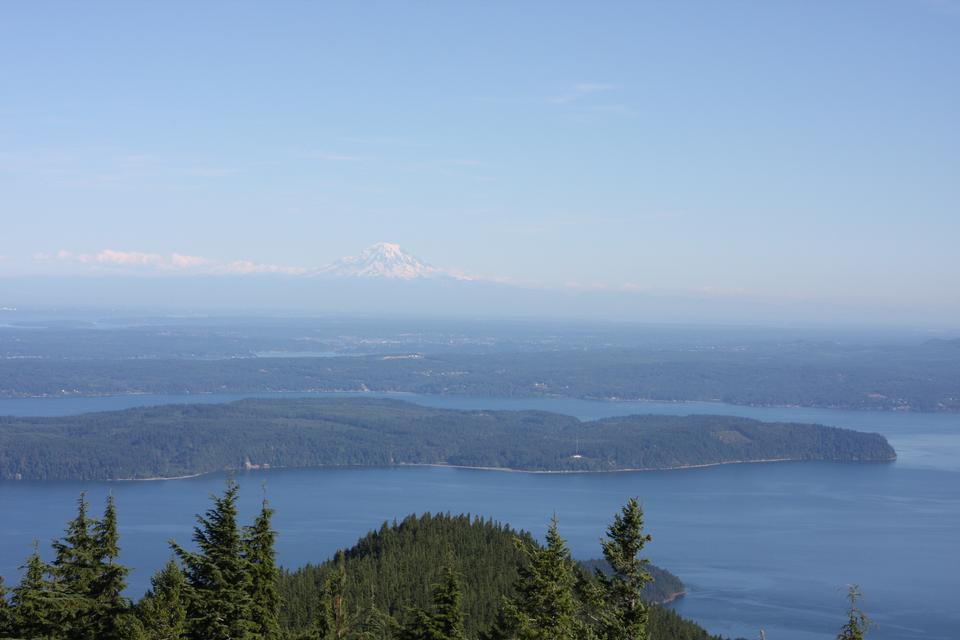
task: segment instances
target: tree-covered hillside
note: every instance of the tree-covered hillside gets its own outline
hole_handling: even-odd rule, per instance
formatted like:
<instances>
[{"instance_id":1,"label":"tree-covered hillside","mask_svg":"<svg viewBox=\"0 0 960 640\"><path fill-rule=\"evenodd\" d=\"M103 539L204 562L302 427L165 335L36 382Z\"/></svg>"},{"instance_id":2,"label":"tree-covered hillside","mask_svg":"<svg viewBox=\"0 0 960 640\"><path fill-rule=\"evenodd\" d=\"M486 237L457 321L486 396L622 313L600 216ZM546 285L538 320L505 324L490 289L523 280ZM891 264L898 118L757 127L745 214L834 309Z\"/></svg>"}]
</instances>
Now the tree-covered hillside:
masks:
<instances>
[{"instance_id":1,"label":"tree-covered hillside","mask_svg":"<svg viewBox=\"0 0 960 640\"><path fill-rule=\"evenodd\" d=\"M366 603L395 618L402 619L410 607L426 608L430 606L433 585L440 580L442 568L450 563L460 576L467 637L475 637L495 624L504 598L513 595L513 586L518 578L517 568L524 562L523 554L514 541L519 536L532 545L530 535L492 521L463 515L425 514L408 517L399 522L385 523L379 530L371 532L337 557L318 565L310 565L281 575L280 590L282 597L281 624L294 631L307 629L318 615L324 585L342 562L346 582L343 592L346 601L357 603ZM703 629L662 607L652 606L649 629L653 638L705 639L710 637ZM678 578L665 570L647 565L653 579L642 591L648 601L662 601L670 598L683 588ZM610 571L605 561L582 562L583 577L591 576L595 568Z\"/></svg>"},{"instance_id":2,"label":"tree-covered hillside","mask_svg":"<svg viewBox=\"0 0 960 640\"><path fill-rule=\"evenodd\" d=\"M570 416L534 411L466 411L429 408L388 399L312 399L248 400L222 405L174 405L55 418L0 418L0 478L41 479L101 479L171 477L248 466L295 467L359 465L376 466L415 464L456 465L537 471L607 471L631 469L659 469L747 461L775 460L886 461L896 456L883 436L818 425L771 423L726 416L636 416L582 422Z\"/></svg>"},{"instance_id":3,"label":"tree-covered hillside","mask_svg":"<svg viewBox=\"0 0 960 640\"><path fill-rule=\"evenodd\" d=\"M26 560L20 582L9 591L0 575L0 639L50 640L715 640L703 628L651 602L650 582L666 572L654 571L643 552L651 536L645 532L643 511L637 498L630 498L613 519L600 543L602 562L592 572L572 558L554 517L542 544L526 534L493 522L467 516L410 516L399 523L385 524L327 562L291 572L280 572L276 561L273 510L265 500L251 524L240 524L237 506L239 487L232 479L204 514L197 516L191 543L170 540L171 558L151 579L151 589L135 602L125 595L128 568L122 563L119 516L111 496L101 518L92 517L85 494L79 496L77 513L45 559L38 544ZM862 640L870 621L857 606L859 591L851 586L848 618L837 639Z\"/></svg>"},{"instance_id":4,"label":"tree-covered hillside","mask_svg":"<svg viewBox=\"0 0 960 640\"><path fill-rule=\"evenodd\" d=\"M589 640L648 637L654 640L711 640L701 627L649 602L652 576L641 553L650 536L643 532L643 514L636 499L628 502L600 542L607 570L590 572L571 558L554 520L544 544L500 524L464 515L410 516L399 523L385 524L327 562L281 573L276 564L273 512L265 500L253 523L245 526L238 521L238 485L230 480L224 492L197 521L191 545L171 540L172 559L151 579L152 588L136 603L124 596L128 568L122 565L117 511L111 496L101 519L92 517L85 495L79 496L77 516L68 523L63 537L52 542L52 559L45 561L38 546L26 561L24 575L9 595L0 576L0 638L66 640L434 640L567 638ZM555 623L567 633L541 633ZM614 633L617 629L632 629L628 636Z\"/></svg>"}]
</instances>

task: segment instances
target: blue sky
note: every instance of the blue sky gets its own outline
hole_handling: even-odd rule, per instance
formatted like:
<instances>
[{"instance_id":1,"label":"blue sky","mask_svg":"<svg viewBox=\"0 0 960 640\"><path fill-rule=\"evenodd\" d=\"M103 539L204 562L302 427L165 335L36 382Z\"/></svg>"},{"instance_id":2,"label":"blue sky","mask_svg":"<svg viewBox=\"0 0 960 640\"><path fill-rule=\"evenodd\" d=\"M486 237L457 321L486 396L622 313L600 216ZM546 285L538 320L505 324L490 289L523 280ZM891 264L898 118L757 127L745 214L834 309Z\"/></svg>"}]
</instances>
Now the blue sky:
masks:
<instances>
[{"instance_id":1,"label":"blue sky","mask_svg":"<svg viewBox=\"0 0 960 640\"><path fill-rule=\"evenodd\" d=\"M87 264L48 256L115 252L195 256L218 263L316 267L381 240L396 242L430 262L472 273L534 283L861 304L914 306L920 314L960 314L960 3L952 0L712 1L693 2L325 3L316 2L6 3L0 8L0 274L84 273Z\"/></svg>"}]
</instances>

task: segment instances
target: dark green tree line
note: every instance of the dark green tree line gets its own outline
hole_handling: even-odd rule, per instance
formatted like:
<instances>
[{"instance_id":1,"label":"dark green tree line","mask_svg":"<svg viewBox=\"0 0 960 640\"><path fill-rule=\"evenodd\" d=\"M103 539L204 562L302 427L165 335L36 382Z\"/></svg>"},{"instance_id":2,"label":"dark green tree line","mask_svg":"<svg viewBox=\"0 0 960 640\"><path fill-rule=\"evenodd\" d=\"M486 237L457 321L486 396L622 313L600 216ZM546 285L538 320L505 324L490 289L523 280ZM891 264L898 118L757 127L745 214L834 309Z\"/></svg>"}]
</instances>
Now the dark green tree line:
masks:
<instances>
[{"instance_id":1,"label":"dark green tree line","mask_svg":"<svg viewBox=\"0 0 960 640\"><path fill-rule=\"evenodd\" d=\"M9 592L0 579L0 638L71 640L468 640L717 640L695 624L647 600L644 594L652 578L642 551L651 538L645 533L642 508L633 498L616 515L601 543L605 565L591 573L572 558L554 517L543 544L501 525L468 516L422 516L383 526L323 565L283 574L276 566L273 511L265 501L251 525L241 526L238 520L238 485L232 480L204 514L197 516L192 551L172 542L174 557L152 577L151 588L136 605L123 595L128 569L121 564L116 505L110 496L101 519L90 518L85 494L78 499L77 512L53 547L53 561L45 563L36 547L26 561L21 582ZM851 589L849 614L837 640L862 640L870 623L858 606L859 591Z\"/></svg>"},{"instance_id":2,"label":"dark green tree line","mask_svg":"<svg viewBox=\"0 0 960 640\"><path fill-rule=\"evenodd\" d=\"M53 543L54 559L49 563L44 562L37 547L27 560L22 580L7 599L5 589L0 582L0 637L61 640L280 640L278 574L274 552L275 533L271 527L272 511L265 502L252 526L241 528L237 522L237 485L231 482L204 516L199 516L194 535L197 551L190 551L171 543L182 565L172 560L152 578L152 587L135 606L124 594L128 569L119 562L120 549L116 506L111 495L100 520L88 516L89 506L85 495L80 495L76 516L68 523L63 537Z\"/></svg>"},{"instance_id":3,"label":"dark green tree line","mask_svg":"<svg viewBox=\"0 0 960 640\"><path fill-rule=\"evenodd\" d=\"M517 539L517 545L522 551L524 560L519 569L519 579L516 586L516 595L504 603L505 618L509 632L505 635L522 640L575 640L587 637L588 627L578 614L579 609L575 593L577 575L574 562L558 529L558 523L555 517L551 522L546 535L546 546L535 545L526 540Z\"/></svg>"},{"instance_id":4,"label":"dark green tree line","mask_svg":"<svg viewBox=\"0 0 960 640\"><path fill-rule=\"evenodd\" d=\"M431 608L427 610L418 608L412 609L408 615L409 619L399 635L400 640L466 640L464 625L464 614L462 608L462 591L461 582L452 565L452 559L448 559L441 573L441 580L433 586Z\"/></svg>"},{"instance_id":5,"label":"dark green tree line","mask_svg":"<svg viewBox=\"0 0 960 640\"><path fill-rule=\"evenodd\" d=\"M233 640L274 639L279 637L278 613L279 601L277 586L278 573L273 550L275 534L271 527L272 509L264 502L260 513L251 527L239 527L237 504L239 485L231 480L222 496L213 497L213 505L204 516L198 516L193 538L198 551L190 551L171 541L171 546L183 565L186 581L186 637L196 640Z\"/></svg>"},{"instance_id":6,"label":"dark green tree line","mask_svg":"<svg viewBox=\"0 0 960 640\"><path fill-rule=\"evenodd\" d=\"M139 602L137 614L143 626L145 636L153 640L185 640L187 636L186 618L187 584L185 575L175 560L170 559L167 564L151 578L151 588Z\"/></svg>"}]
</instances>

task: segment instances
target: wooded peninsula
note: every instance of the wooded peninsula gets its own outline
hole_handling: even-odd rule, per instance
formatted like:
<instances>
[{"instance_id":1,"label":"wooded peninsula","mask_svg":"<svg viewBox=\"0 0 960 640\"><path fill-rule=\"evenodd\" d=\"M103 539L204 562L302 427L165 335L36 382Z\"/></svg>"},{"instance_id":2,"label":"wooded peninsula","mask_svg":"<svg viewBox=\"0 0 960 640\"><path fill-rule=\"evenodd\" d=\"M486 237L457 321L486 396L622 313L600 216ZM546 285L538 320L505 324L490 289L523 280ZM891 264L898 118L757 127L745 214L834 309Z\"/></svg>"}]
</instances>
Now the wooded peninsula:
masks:
<instances>
[{"instance_id":1,"label":"wooded peninsula","mask_svg":"<svg viewBox=\"0 0 960 640\"><path fill-rule=\"evenodd\" d=\"M30 480L100 480L170 478L228 469L292 467L442 465L536 472L602 472L632 470L656 470L747 462L806 460L846 462L881 462L896 459L894 450L882 435L812 424L770 423L730 416L667 416L641 415L580 422L576 417L537 411L471 411L431 408L394 400L358 398L304 398L275 400L253 399L218 405L169 405L64 417L0 418L0 478Z\"/></svg>"}]
</instances>

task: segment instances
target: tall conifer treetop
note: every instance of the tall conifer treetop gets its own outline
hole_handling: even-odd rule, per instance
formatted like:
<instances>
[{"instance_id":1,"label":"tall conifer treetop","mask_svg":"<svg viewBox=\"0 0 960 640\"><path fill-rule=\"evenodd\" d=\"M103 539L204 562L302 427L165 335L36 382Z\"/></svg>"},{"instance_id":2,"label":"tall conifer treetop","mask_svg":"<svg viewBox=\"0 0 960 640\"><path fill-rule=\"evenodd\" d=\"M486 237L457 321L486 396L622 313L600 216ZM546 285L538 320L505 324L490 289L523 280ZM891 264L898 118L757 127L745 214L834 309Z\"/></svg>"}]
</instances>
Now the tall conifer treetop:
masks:
<instances>
[{"instance_id":1,"label":"tall conifer treetop","mask_svg":"<svg viewBox=\"0 0 960 640\"><path fill-rule=\"evenodd\" d=\"M648 636L647 630L648 608L641 596L643 589L653 578L647 570L649 561L639 555L647 542L651 541L651 535L643 533L643 514L637 498L631 498L617 515L607 531L607 539L601 542L604 557L612 570L610 575L598 570L596 576L602 590L601 633L606 640L645 640Z\"/></svg>"},{"instance_id":2,"label":"tall conifer treetop","mask_svg":"<svg viewBox=\"0 0 960 640\"><path fill-rule=\"evenodd\" d=\"M198 525L194 529L193 540L200 551L191 553L173 542L173 549L184 565L190 590L188 610L188 627L191 639L228 640L253 638L254 625L250 619L249 576L237 523L237 494L240 487L231 479L223 496L213 497L214 506L203 516L197 516Z\"/></svg>"}]
</instances>

